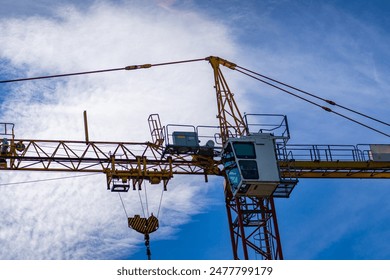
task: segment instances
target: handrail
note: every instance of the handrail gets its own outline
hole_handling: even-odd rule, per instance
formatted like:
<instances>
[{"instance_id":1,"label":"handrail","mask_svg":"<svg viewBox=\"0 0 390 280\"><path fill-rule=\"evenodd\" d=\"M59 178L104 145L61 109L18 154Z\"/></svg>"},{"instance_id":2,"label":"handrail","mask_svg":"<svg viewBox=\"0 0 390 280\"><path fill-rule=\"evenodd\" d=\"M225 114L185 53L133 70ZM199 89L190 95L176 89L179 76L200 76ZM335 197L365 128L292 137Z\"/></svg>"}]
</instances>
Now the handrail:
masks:
<instances>
[{"instance_id":1,"label":"handrail","mask_svg":"<svg viewBox=\"0 0 390 280\"><path fill-rule=\"evenodd\" d=\"M9 136L13 136L11 137L14 138L14 124L12 123L0 123L0 135L6 136L5 135Z\"/></svg>"},{"instance_id":2,"label":"handrail","mask_svg":"<svg viewBox=\"0 0 390 280\"><path fill-rule=\"evenodd\" d=\"M369 149L365 150L360 149L361 144L357 146L353 145L314 145L292 144L287 145L277 144L276 149L278 160L289 161L289 160L312 161L368 161L372 160Z\"/></svg>"}]
</instances>

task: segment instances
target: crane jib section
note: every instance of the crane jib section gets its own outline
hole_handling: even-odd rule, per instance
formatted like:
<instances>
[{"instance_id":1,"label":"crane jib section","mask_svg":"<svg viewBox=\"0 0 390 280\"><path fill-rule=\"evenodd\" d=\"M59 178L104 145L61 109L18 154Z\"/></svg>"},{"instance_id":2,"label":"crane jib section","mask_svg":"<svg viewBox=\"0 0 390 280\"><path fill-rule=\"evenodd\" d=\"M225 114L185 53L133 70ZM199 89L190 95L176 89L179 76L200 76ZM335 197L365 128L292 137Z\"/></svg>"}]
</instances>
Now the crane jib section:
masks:
<instances>
[{"instance_id":1,"label":"crane jib section","mask_svg":"<svg viewBox=\"0 0 390 280\"><path fill-rule=\"evenodd\" d=\"M164 151L162 147L150 142L95 142L75 141L41 140L12 139L1 145L2 149L0 156L0 170L43 171L72 172L92 172L105 173L107 177L107 186L114 191L125 191L131 186L140 187L144 179L153 184L163 183L165 187L174 174L213 175L223 175L218 167L219 162L198 156L188 155L175 155L163 156Z\"/></svg>"},{"instance_id":2,"label":"crane jib section","mask_svg":"<svg viewBox=\"0 0 390 280\"><path fill-rule=\"evenodd\" d=\"M98 142L14 139L1 144L0 163L0 170L45 171L76 172L94 172L105 173L108 177L108 183L116 180L120 181L133 180L134 186L146 179L152 183L167 182L175 175L185 174L202 175L212 175L223 176L223 167L218 157L211 158L198 155L176 154L165 155L162 147L150 142ZM386 157L381 161L377 159L368 145L363 146L333 145L283 145L276 145L276 151L279 167L282 174L288 173L290 177L303 178L390 178L390 161Z\"/></svg>"},{"instance_id":3,"label":"crane jib section","mask_svg":"<svg viewBox=\"0 0 390 280\"><path fill-rule=\"evenodd\" d=\"M345 145L291 145L279 144L276 148L279 165L282 170L293 172L293 177L306 178L358 178L362 179L367 178L371 179L375 178L382 179L390 178L390 145L383 144Z\"/></svg>"}]
</instances>

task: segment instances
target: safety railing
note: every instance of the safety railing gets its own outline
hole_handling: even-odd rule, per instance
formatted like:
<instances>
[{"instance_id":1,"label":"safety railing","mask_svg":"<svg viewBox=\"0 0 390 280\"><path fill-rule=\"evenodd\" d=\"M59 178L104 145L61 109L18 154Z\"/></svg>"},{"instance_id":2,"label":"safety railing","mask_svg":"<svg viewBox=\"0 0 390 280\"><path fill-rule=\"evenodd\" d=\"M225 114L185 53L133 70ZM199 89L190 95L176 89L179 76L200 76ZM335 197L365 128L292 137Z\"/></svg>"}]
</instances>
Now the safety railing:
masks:
<instances>
[{"instance_id":1,"label":"safety railing","mask_svg":"<svg viewBox=\"0 0 390 280\"><path fill-rule=\"evenodd\" d=\"M286 115L268 114L245 114L244 116L247 127L249 134L265 133L269 133L273 135L276 141L279 142L278 139L286 143L290 137L288 124Z\"/></svg>"},{"instance_id":2,"label":"safety railing","mask_svg":"<svg viewBox=\"0 0 390 280\"><path fill-rule=\"evenodd\" d=\"M14 138L14 124L12 123L0 123L0 136L2 136L4 138L10 137L11 135L11 138Z\"/></svg>"},{"instance_id":3,"label":"safety railing","mask_svg":"<svg viewBox=\"0 0 390 280\"><path fill-rule=\"evenodd\" d=\"M278 160L288 161L292 160L301 161L367 161L372 160L370 154L369 145L359 145L305 145L289 145L277 144L276 150L277 154ZM366 146L369 148L366 150Z\"/></svg>"}]
</instances>

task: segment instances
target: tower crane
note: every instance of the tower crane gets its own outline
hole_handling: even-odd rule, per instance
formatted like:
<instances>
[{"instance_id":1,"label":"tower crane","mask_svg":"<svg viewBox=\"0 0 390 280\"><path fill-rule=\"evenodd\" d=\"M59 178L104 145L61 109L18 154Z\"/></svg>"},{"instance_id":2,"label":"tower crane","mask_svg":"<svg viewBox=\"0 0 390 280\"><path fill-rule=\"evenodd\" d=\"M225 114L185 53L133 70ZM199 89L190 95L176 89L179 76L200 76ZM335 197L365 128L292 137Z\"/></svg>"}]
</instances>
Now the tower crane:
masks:
<instances>
[{"instance_id":1,"label":"tower crane","mask_svg":"<svg viewBox=\"0 0 390 280\"><path fill-rule=\"evenodd\" d=\"M85 126L85 140L77 141L20 139L15 137L13 123L0 123L1 144L0 149L0 170L29 171L88 172L106 174L107 189L113 192L124 192L140 189L145 180L152 184L162 184L167 191L169 181L176 175L203 175L207 183L208 176L219 176L224 178L225 201L233 255L233 259L248 259L260 256L261 259L283 259L283 255L274 200L276 198L288 198L300 178L341 178L390 179L390 145L382 144L360 145L289 145L288 141L290 137L286 115L254 114L241 114L238 106L221 70L222 66L228 69L236 70L252 77L255 73L219 57L211 56L200 60L207 60L213 69L219 126L162 125L158 114L150 114L148 121L152 140L145 142L109 142L89 140L86 112L84 116ZM145 234L145 240L149 246L149 234L158 228L158 220L152 216L151 222L137 216L129 219L129 227ZM198 61L192 60L159 64L147 64L107 70L107 71L144 69L162 65ZM308 101L329 112L333 112L330 108ZM68 76L64 75L38 77L33 79ZM104 70L70 74L90 74ZM334 102L322 99L329 104L338 105ZM13 82L27 79L1 81ZM386 136L390 135L377 130Z\"/></svg>"}]
</instances>

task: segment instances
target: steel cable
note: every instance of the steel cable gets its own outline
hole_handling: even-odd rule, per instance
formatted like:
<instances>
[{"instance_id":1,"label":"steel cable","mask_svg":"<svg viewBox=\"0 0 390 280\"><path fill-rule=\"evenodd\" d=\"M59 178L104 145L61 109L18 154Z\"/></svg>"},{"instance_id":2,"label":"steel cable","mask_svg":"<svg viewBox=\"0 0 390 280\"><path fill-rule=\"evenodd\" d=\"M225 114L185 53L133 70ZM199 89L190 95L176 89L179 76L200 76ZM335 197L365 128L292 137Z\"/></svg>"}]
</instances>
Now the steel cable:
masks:
<instances>
[{"instance_id":1,"label":"steel cable","mask_svg":"<svg viewBox=\"0 0 390 280\"><path fill-rule=\"evenodd\" d=\"M259 81L277 89L284 92L289 94L295 97L305 101L313 105L321 108L328 112L330 112L356 123L369 129L388 137L390 137L390 134L388 134L377 129L362 123L349 117L342 114L334 111L327 107L321 105L308 99L301 96L285 89L276 85L259 78L244 71L236 69L236 71L237 71L243 74Z\"/></svg>"},{"instance_id":2,"label":"steel cable","mask_svg":"<svg viewBox=\"0 0 390 280\"><path fill-rule=\"evenodd\" d=\"M326 99L298 88L269 77L253 71L240 66L236 66L236 67L248 72L266 79L284 86L315 98L323 101L331 105L339 107L343 109L354 113L364 117L380 123L385 125L390 126L390 124L388 123L360 112L339 104L331 100Z\"/></svg>"},{"instance_id":3,"label":"steel cable","mask_svg":"<svg viewBox=\"0 0 390 280\"><path fill-rule=\"evenodd\" d=\"M32 77L13 79L5 80L1 80L0 83L9 83L27 81L45 79L47 79L65 77L72 76L85 75L101 73L119 71L128 70L126 71L159 66L163 66L177 64L187 63L201 61L205 61L205 57L200 59L184 60L178 61L159 63L155 64L151 64L133 65L124 67L107 69L88 71L81 72L77 72L62 74L51 75Z\"/></svg>"}]
</instances>

